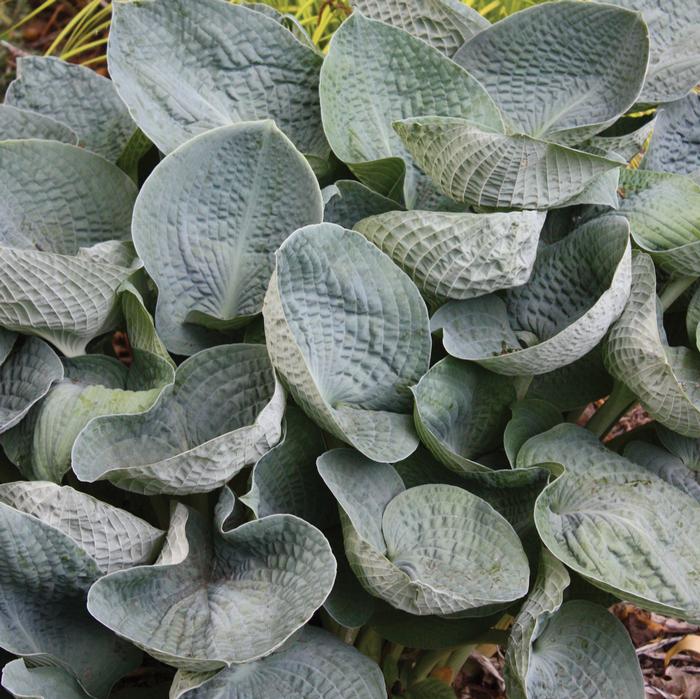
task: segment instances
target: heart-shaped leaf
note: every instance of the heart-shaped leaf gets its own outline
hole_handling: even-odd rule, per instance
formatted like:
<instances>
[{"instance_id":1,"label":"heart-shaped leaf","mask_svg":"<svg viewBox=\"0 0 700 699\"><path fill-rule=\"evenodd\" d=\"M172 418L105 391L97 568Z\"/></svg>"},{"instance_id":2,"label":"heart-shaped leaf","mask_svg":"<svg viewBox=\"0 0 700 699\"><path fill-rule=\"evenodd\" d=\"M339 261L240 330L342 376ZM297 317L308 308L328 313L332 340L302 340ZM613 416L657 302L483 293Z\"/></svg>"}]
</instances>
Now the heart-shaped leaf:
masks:
<instances>
[{"instance_id":1,"label":"heart-shaped leaf","mask_svg":"<svg viewBox=\"0 0 700 699\"><path fill-rule=\"evenodd\" d=\"M60 667L28 667L21 657L6 664L2 672L2 686L17 699L53 699L57 697L64 699L90 699L88 695L71 675Z\"/></svg>"},{"instance_id":2,"label":"heart-shaped leaf","mask_svg":"<svg viewBox=\"0 0 700 699\"><path fill-rule=\"evenodd\" d=\"M264 305L265 333L272 362L297 403L322 427L374 460L389 462L403 459L416 449L418 442L411 420L412 399L409 388L428 370L430 350L427 310L414 283L390 259L359 234L332 224L323 224L299 229L285 241L276 254L276 269L269 286Z\"/></svg>"},{"instance_id":3,"label":"heart-shaped leaf","mask_svg":"<svg viewBox=\"0 0 700 699\"><path fill-rule=\"evenodd\" d=\"M151 175L140 192L134 211L133 232L135 246L147 270L160 289L155 320L159 333L169 350L176 354L188 355L223 341L220 332L242 325L261 311L263 298L274 266L274 252L288 235L297 228L322 221L323 207L320 189L309 165L284 134L270 121L231 125L210 131L195 138L165 158Z\"/></svg>"},{"instance_id":4,"label":"heart-shaped leaf","mask_svg":"<svg viewBox=\"0 0 700 699\"><path fill-rule=\"evenodd\" d=\"M107 480L124 489L149 495L161 493L180 494L208 492L222 486L243 468L253 463L279 441L282 431L281 424L285 403L284 393L274 374L265 347L260 345L235 344L210 348L192 356L178 367L173 384L163 389L154 405L143 413L131 415L108 415L92 420L80 434L73 447L73 468L79 479L89 482Z\"/></svg>"}]
</instances>

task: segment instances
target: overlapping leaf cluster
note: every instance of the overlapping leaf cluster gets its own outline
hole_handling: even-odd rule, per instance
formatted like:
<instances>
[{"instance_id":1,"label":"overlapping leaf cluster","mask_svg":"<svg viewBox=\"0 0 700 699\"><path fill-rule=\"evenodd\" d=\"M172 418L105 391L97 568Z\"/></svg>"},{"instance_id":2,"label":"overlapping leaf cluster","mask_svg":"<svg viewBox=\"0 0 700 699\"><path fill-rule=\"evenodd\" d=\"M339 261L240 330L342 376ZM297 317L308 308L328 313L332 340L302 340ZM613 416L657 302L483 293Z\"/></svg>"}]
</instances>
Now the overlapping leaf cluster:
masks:
<instances>
[{"instance_id":1,"label":"overlapping leaf cluster","mask_svg":"<svg viewBox=\"0 0 700 699\"><path fill-rule=\"evenodd\" d=\"M610 4L564 0L534 7L492 24L456 0L357 0L323 58L300 29L267 7L208 0L133 0L115 4L108 54L111 80L52 58L23 58L0 112L0 439L7 461L0 491L0 646L18 657L3 670L3 686L17 697L105 699L115 683L141 663L141 650L175 670L171 699L306 697L380 699L389 691L427 697L436 684L420 682L401 648L441 649L479 642L491 627L508 628L506 669L509 697L642 697L642 678L630 640L606 607L615 598L694 622L700 620L700 353L700 95L700 7L694 3L623 0ZM609 446L601 441L619 415L639 400L656 424ZM573 424L586 403L611 395L586 428ZM114 337L128 340L127 357L114 356ZM363 654L347 643L362 626Z\"/></svg>"}]
</instances>

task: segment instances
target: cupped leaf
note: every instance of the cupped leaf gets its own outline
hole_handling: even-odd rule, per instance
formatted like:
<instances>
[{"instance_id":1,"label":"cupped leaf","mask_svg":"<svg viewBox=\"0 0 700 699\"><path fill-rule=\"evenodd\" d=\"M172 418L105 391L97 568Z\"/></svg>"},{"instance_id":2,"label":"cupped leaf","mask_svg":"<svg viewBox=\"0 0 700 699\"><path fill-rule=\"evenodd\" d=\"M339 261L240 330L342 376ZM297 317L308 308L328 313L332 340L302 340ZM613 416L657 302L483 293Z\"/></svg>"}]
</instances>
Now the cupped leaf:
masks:
<instances>
[{"instance_id":1,"label":"cupped leaf","mask_svg":"<svg viewBox=\"0 0 700 699\"><path fill-rule=\"evenodd\" d=\"M39 113L15 107L8 104L0 104L0 140L33 139L54 140L78 146L78 135L66 125L52 118Z\"/></svg>"},{"instance_id":2,"label":"cupped leaf","mask_svg":"<svg viewBox=\"0 0 700 699\"><path fill-rule=\"evenodd\" d=\"M288 406L285 415L284 434L280 442L258 460L253 468L249 492L239 499L253 511L256 518L282 513L293 514L321 528L336 522L335 508L327 490L320 478L316 466L316 460L326 449L321 430L295 406Z\"/></svg>"},{"instance_id":3,"label":"cupped leaf","mask_svg":"<svg viewBox=\"0 0 700 699\"><path fill-rule=\"evenodd\" d=\"M467 118L487 128L501 126L500 112L482 86L461 68L435 49L401 29L376 21L355 12L334 35L321 72L320 93L324 129L333 150L340 160L348 164L358 178L377 192L399 200L402 194L408 207L415 206L426 184L425 179L415 167L406 149L391 126L393 121L423 114L432 114Z\"/></svg>"},{"instance_id":4,"label":"cupped leaf","mask_svg":"<svg viewBox=\"0 0 700 699\"><path fill-rule=\"evenodd\" d=\"M449 302L434 314L431 321L432 331L442 330L445 349L454 357L475 361L495 372L511 375L543 374L572 363L593 349L622 311L629 295L631 271L631 254L628 223L620 216L589 222L559 241L541 248L528 284L506 291L505 300L495 295L470 300Z\"/></svg>"},{"instance_id":5,"label":"cupped leaf","mask_svg":"<svg viewBox=\"0 0 700 699\"><path fill-rule=\"evenodd\" d=\"M53 141L27 140L0 142L0 186L5 194L0 201L0 275L4 279L0 291L0 325L6 328L38 335L52 342L68 356L82 353L88 341L108 329L114 320L117 286L132 273L133 250L126 256L127 244L109 242L129 239L132 209L137 189L125 174L102 158L75 146Z\"/></svg>"},{"instance_id":6,"label":"cupped leaf","mask_svg":"<svg viewBox=\"0 0 700 699\"><path fill-rule=\"evenodd\" d=\"M422 441L439 461L454 471L460 473L489 470L475 460L480 456L493 451L500 446L502 434L510 414L510 406L517 398L512 379L492 373L478 366L447 357L436 364L423 376L413 391L415 400L414 417L417 431Z\"/></svg>"},{"instance_id":7,"label":"cupped leaf","mask_svg":"<svg viewBox=\"0 0 700 699\"><path fill-rule=\"evenodd\" d=\"M516 465L517 455L520 449L528 439L549 429L562 422L561 412L552 404L543 400L529 398L515 403L512 407L512 418L507 424L503 433L503 443L509 462L514 469Z\"/></svg>"},{"instance_id":8,"label":"cupped leaf","mask_svg":"<svg viewBox=\"0 0 700 699\"><path fill-rule=\"evenodd\" d=\"M34 404L50 390L52 384L63 377L63 369L60 359L50 347L40 339L29 337L0 365L0 434L7 431L21 421Z\"/></svg>"},{"instance_id":9,"label":"cupped leaf","mask_svg":"<svg viewBox=\"0 0 700 699\"><path fill-rule=\"evenodd\" d=\"M269 286L264 305L265 332L272 363L300 407L322 427L374 460L388 462L400 460L414 451L418 443L410 414L412 403L409 387L417 383L429 367L430 349L427 309L412 281L382 253L359 234L332 224L324 224L299 229L285 241L276 254L276 269Z\"/></svg>"},{"instance_id":10,"label":"cupped leaf","mask_svg":"<svg viewBox=\"0 0 700 699\"><path fill-rule=\"evenodd\" d=\"M328 541L315 527L292 515L274 515L243 524L224 533L219 523L213 532L200 514L178 503L173 509L168 539L155 565L137 567L102 577L89 589L88 608L95 618L163 662L191 671L208 671L258 659L277 649L296 631L304 625L323 602L332 587L336 566Z\"/></svg>"},{"instance_id":11,"label":"cupped leaf","mask_svg":"<svg viewBox=\"0 0 700 699\"><path fill-rule=\"evenodd\" d=\"M634 104L642 87L648 62L649 44L646 25L639 14L610 5L564 0L535 6L514 14L496 23L467 42L454 56L454 60L479 80L499 106L513 132L564 144L580 143L611 124Z\"/></svg>"},{"instance_id":12,"label":"cupped leaf","mask_svg":"<svg viewBox=\"0 0 700 699\"><path fill-rule=\"evenodd\" d=\"M630 117L620 119L610 128L586 142L583 147L593 152L614 153L628 162L638 155L642 154L648 139L655 127L657 119L653 118L638 126L639 119Z\"/></svg>"},{"instance_id":13,"label":"cupped leaf","mask_svg":"<svg viewBox=\"0 0 700 699\"><path fill-rule=\"evenodd\" d=\"M635 255L633 263L632 290L627 304L621 316L612 327L604 345L604 361L609 372L628 387L639 399L651 416L675 432L692 437L700 437L700 358L696 352L684 347L672 347L668 344L660 313L660 304L656 294L656 277L653 262L647 254Z\"/></svg>"},{"instance_id":14,"label":"cupped leaf","mask_svg":"<svg viewBox=\"0 0 700 699\"><path fill-rule=\"evenodd\" d=\"M657 0L610 0L612 4L621 6L641 12L643 17L649 28L650 40L650 62L644 86L638 101L647 104L653 104L677 100L685 96L698 82L700 74L700 8L697 3L680 0L666 0L662 3Z\"/></svg>"},{"instance_id":15,"label":"cupped leaf","mask_svg":"<svg viewBox=\"0 0 700 699\"><path fill-rule=\"evenodd\" d=\"M696 573L700 564L693 531L700 523L700 508L696 501L645 468L609 450L589 431L570 424L562 424L527 441L518 454L518 466L529 466L547 462L561 463L566 471L543 491L536 504L535 522L542 541L559 560L600 588L648 609L670 616L694 620L700 619L700 580Z\"/></svg>"},{"instance_id":16,"label":"cupped leaf","mask_svg":"<svg viewBox=\"0 0 700 699\"><path fill-rule=\"evenodd\" d=\"M666 105L658 111L655 121L654 132L641 165L643 169L660 172L668 172L696 177L700 171L700 94L691 93L684 98Z\"/></svg>"},{"instance_id":17,"label":"cupped leaf","mask_svg":"<svg viewBox=\"0 0 700 699\"><path fill-rule=\"evenodd\" d=\"M33 480L47 480L60 483L71 465L71 450L81 430L96 416L141 412L152 406L162 389L174 381L174 371L169 363L147 352L133 349L133 362L130 368L110 357L98 355L89 355L64 360L58 379L41 403L34 407L23 421L0 440L9 459L17 465L24 476Z\"/></svg>"},{"instance_id":18,"label":"cupped leaf","mask_svg":"<svg viewBox=\"0 0 700 699\"><path fill-rule=\"evenodd\" d=\"M441 484L420 486L405 490L400 477L391 465L376 463L349 449L334 449L318 459L319 472L339 502L346 551L350 565L365 589L397 609L418 615L481 615L474 611L513 601L526 593L528 581L527 559L517 536L508 522L484 501L459 487Z\"/></svg>"},{"instance_id":19,"label":"cupped leaf","mask_svg":"<svg viewBox=\"0 0 700 699\"><path fill-rule=\"evenodd\" d=\"M488 21L474 9L458 0L352 0L352 7L367 17L398 27L429 44L451 58L463 43L490 25Z\"/></svg>"},{"instance_id":20,"label":"cupped leaf","mask_svg":"<svg viewBox=\"0 0 700 699\"><path fill-rule=\"evenodd\" d=\"M530 211L486 214L413 211L394 211L369 217L358 222L354 228L392 258L413 280L426 298L442 302L452 299L465 299L524 284L530 276L535 259L540 231L544 223L545 214Z\"/></svg>"},{"instance_id":21,"label":"cupped leaf","mask_svg":"<svg viewBox=\"0 0 700 699\"><path fill-rule=\"evenodd\" d=\"M149 410L135 415L109 415L92 420L80 434L73 447L73 468L79 479L89 482L107 480L124 489L149 495L161 493L180 494L208 492L221 486L243 468L253 463L279 441L285 402L284 393L274 374L265 347L260 345L235 344L216 347L198 353L181 364L176 371L174 384L166 387Z\"/></svg>"},{"instance_id":22,"label":"cupped leaf","mask_svg":"<svg viewBox=\"0 0 700 699\"><path fill-rule=\"evenodd\" d=\"M47 56L23 56L17 60L17 79L10 84L4 101L8 104L49 117L65 125L78 135L81 146L113 162L117 161L136 129L125 104L121 100L112 82L89 68Z\"/></svg>"},{"instance_id":23,"label":"cupped leaf","mask_svg":"<svg viewBox=\"0 0 700 699\"><path fill-rule=\"evenodd\" d=\"M285 135L270 121L237 124L213 130L194 138L164 159L154 171L141 190L134 210L133 231L134 243L147 270L160 289L155 324L170 352L187 355L223 341L220 332L243 324L261 311L263 298L274 266L274 252L288 235L297 228L322 221L323 211L321 193L311 168Z\"/></svg>"},{"instance_id":24,"label":"cupped leaf","mask_svg":"<svg viewBox=\"0 0 700 699\"><path fill-rule=\"evenodd\" d=\"M91 697L104 699L115 681L139 664L140 654L95 621L85 608L86 595L91 584L106 572L153 560L163 533L125 511L113 507L72 489L45 482L19 482L0 485L0 573L4 598L0 606L0 645L11 653L29 658L40 664L58 665L71 674Z\"/></svg>"},{"instance_id":25,"label":"cupped leaf","mask_svg":"<svg viewBox=\"0 0 700 699\"><path fill-rule=\"evenodd\" d=\"M399 207L396 201L379 194L357 180L338 180L334 184L326 186L322 191L324 202L324 212L323 217L325 222L335 223L345 228L351 229L359 220L372 216L395 210Z\"/></svg>"},{"instance_id":26,"label":"cupped leaf","mask_svg":"<svg viewBox=\"0 0 700 699\"><path fill-rule=\"evenodd\" d=\"M682 435L675 433L659 424L656 424L656 433L662 445L672 454L678 458L689 468L700 472L700 440L688 438Z\"/></svg>"},{"instance_id":27,"label":"cupped leaf","mask_svg":"<svg viewBox=\"0 0 700 699\"><path fill-rule=\"evenodd\" d=\"M212 677L179 671L175 678L171 695L172 699L277 699L281 697L306 697L317 696L326 699L386 699L386 689L381 671L373 661L328 632L308 625L283 647L273 654L249 664L235 666L221 671Z\"/></svg>"},{"instance_id":28,"label":"cupped leaf","mask_svg":"<svg viewBox=\"0 0 700 699\"><path fill-rule=\"evenodd\" d=\"M89 699L89 696L72 676L60 667L45 666L33 667L28 667L23 659L19 658L6 664L2 672L2 686L17 699L53 699L57 697L64 699Z\"/></svg>"},{"instance_id":29,"label":"cupped leaf","mask_svg":"<svg viewBox=\"0 0 700 699\"><path fill-rule=\"evenodd\" d=\"M473 120L448 116L419 116L394 121L393 126L404 145L417 164L431 179L439 191L456 201L497 208L546 209L566 205L576 197L576 203L610 203L606 186L600 191L594 187L605 174L621 165L620 161L578 150L523 134L509 134L497 129L486 129Z\"/></svg>"},{"instance_id":30,"label":"cupped leaf","mask_svg":"<svg viewBox=\"0 0 700 699\"><path fill-rule=\"evenodd\" d=\"M251 9L219 0L200 0L195 8L186 0L155 0L148 2L115 2L108 52L110 74L119 93L142 131L165 153L169 153L194 136L210 129L247 120L273 119L301 152L326 158L328 148L321 126L318 98L318 79L322 58L316 51L299 41L275 19Z\"/></svg>"}]
</instances>

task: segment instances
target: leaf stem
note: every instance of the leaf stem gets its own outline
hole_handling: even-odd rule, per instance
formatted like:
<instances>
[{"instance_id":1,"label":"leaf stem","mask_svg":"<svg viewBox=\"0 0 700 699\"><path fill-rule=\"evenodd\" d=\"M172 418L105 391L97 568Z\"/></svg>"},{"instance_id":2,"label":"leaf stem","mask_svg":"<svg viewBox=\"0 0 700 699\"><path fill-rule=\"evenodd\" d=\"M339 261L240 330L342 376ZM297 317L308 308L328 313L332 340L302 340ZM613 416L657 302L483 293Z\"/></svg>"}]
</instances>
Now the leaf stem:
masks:
<instances>
[{"instance_id":1,"label":"leaf stem","mask_svg":"<svg viewBox=\"0 0 700 699\"><path fill-rule=\"evenodd\" d=\"M362 627L352 628L343 626L336 621L323 609L321 609L320 619L324 628L335 635L346 644L353 646Z\"/></svg>"},{"instance_id":2,"label":"leaf stem","mask_svg":"<svg viewBox=\"0 0 700 699\"><path fill-rule=\"evenodd\" d=\"M386 687L390 692L400 677L399 664L405 646L394 643L388 643L386 649L382 663L382 671L384 676Z\"/></svg>"},{"instance_id":3,"label":"leaf stem","mask_svg":"<svg viewBox=\"0 0 700 699\"><path fill-rule=\"evenodd\" d=\"M586 425L587 428L600 438L607 434L620 417L628 410L631 405L637 402L637 398L623 383L616 381L612 392L605 403L594 414Z\"/></svg>"},{"instance_id":4,"label":"leaf stem","mask_svg":"<svg viewBox=\"0 0 700 699\"><path fill-rule=\"evenodd\" d=\"M383 641L382 637L370 626L366 626L361 629L355 645L358 650L378 664L380 664Z\"/></svg>"},{"instance_id":5,"label":"leaf stem","mask_svg":"<svg viewBox=\"0 0 700 699\"><path fill-rule=\"evenodd\" d=\"M446 664L452 672L452 682L454 680L468 659L471 654L477 646L477 644L466 644L453 650Z\"/></svg>"},{"instance_id":6,"label":"leaf stem","mask_svg":"<svg viewBox=\"0 0 700 699\"><path fill-rule=\"evenodd\" d=\"M439 666L444 666L447 662L454 648L448 648L425 652L419 659L410 676L409 686L415 684L427 678L434 669Z\"/></svg>"},{"instance_id":7,"label":"leaf stem","mask_svg":"<svg viewBox=\"0 0 700 699\"><path fill-rule=\"evenodd\" d=\"M673 276L665 286L660 296L661 304L664 312L668 310L677 299L696 281L697 277L689 276Z\"/></svg>"}]
</instances>

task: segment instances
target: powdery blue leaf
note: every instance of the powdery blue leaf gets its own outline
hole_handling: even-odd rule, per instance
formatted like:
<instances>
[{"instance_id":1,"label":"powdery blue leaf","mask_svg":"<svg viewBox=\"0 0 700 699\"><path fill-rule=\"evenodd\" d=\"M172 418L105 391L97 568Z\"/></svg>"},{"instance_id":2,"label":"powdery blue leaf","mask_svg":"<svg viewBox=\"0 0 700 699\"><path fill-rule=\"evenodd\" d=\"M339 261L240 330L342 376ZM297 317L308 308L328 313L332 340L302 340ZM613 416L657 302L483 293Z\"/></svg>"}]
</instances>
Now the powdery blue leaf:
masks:
<instances>
[{"instance_id":1,"label":"powdery blue leaf","mask_svg":"<svg viewBox=\"0 0 700 699\"><path fill-rule=\"evenodd\" d=\"M355 224L354 228L392 258L413 280L426 298L440 302L452 299L465 299L524 284L530 276L535 259L540 232L545 220L544 214L535 212L492 213L488 214L413 211L394 211L368 217Z\"/></svg>"},{"instance_id":2,"label":"powdery blue leaf","mask_svg":"<svg viewBox=\"0 0 700 699\"><path fill-rule=\"evenodd\" d=\"M134 251L124 241L130 237L131 215L137 188L125 174L101 157L74 146L53 141L28 140L0 142L0 185L4 193L0 203L0 278L0 324L5 328L38 335L51 342L68 356L82 354L88 341L113 326L116 319L116 291L121 282L133 273Z\"/></svg>"},{"instance_id":3,"label":"powdery blue leaf","mask_svg":"<svg viewBox=\"0 0 700 699\"><path fill-rule=\"evenodd\" d=\"M394 210L400 207L396 201L379 194L357 180L338 180L334 184L326 186L322 191L324 202L324 212L323 217L325 222L334 223L350 229L361 219Z\"/></svg>"},{"instance_id":4,"label":"powdery blue leaf","mask_svg":"<svg viewBox=\"0 0 700 699\"><path fill-rule=\"evenodd\" d=\"M632 289L628 302L621 316L611 328L604 345L604 361L609 372L631 390L639 399L649 414L671 430L690 437L700 437L700 358L697 352L684 347L670 347L662 324L660 303L656 295L656 276L653 262L647 254L635 255L633 264Z\"/></svg>"},{"instance_id":5,"label":"powdery blue leaf","mask_svg":"<svg viewBox=\"0 0 700 699\"><path fill-rule=\"evenodd\" d=\"M493 451L500 446L502 435L510 414L510 406L516 399L516 391L511 379L487 371L478 366L447 357L434 365L421 379L413 391L415 400L414 417L417 431L422 441L439 461L457 473L489 470L477 461L478 457Z\"/></svg>"},{"instance_id":6,"label":"powdery blue leaf","mask_svg":"<svg viewBox=\"0 0 700 699\"><path fill-rule=\"evenodd\" d=\"M180 670L176 675L171 692L172 699L277 699L281 697L317 696L326 699L386 699L386 690L382 674L377 664L333 635L317 627L307 626L281 649L263 659L223 670L213 676L190 673Z\"/></svg>"},{"instance_id":7,"label":"powdery blue leaf","mask_svg":"<svg viewBox=\"0 0 700 699\"><path fill-rule=\"evenodd\" d=\"M0 365L0 433L5 432L20 422L35 403L46 395L53 383L63 378L63 368L60 360L53 350L40 339L29 337Z\"/></svg>"},{"instance_id":8,"label":"powdery blue leaf","mask_svg":"<svg viewBox=\"0 0 700 699\"><path fill-rule=\"evenodd\" d=\"M555 406L544 400L529 398L512 404L512 418L507 424L503 433L503 443L510 465L515 468L518 453L523 444L531 437L544 432L562 422L562 414Z\"/></svg>"},{"instance_id":9,"label":"powdery blue leaf","mask_svg":"<svg viewBox=\"0 0 700 699\"><path fill-rule=\"evenodd\" d=\"M89 696L72 676L62 668L49 666L29 667L21 657L6 664L2 672L2 686L17 699L53 699L57 697L64 699L89 699Z\"/></svg>"},{"instance_id":10,"label":"powdery blue leaf","mask_svg":"<svg viewBox=\"0 0 700 699\"><path fill-rule=\"evenodd\" d=\"M630 117L620 119L611 128L587 141L583 147L587 149L596 149L591 152L614 153L628 162L638 155L642 154L646 143L657 123L657 118L653 118L641 125L637 125L640 119Z\"/></svg>"},{"instance_id":11,"label":"powdery blue leaf","mask_svg":"<svg viewBox=\"0 0 700 699\"><path fill-rule=\"evenodd\" d=\"M17 59L17 79L9 85L5 99L6 103L53 119L65 125L79 137L80 145L114 162L119 158L136 128L125 105L119 97L112 82L89 68L47 56L24 56Z\"/></svg>"},{"instance_id":12,"label":"powdery blue leaf","mask_svg":"<svg viewBox=\"0 0 700 699\"><path fill-rule=\"evenodd\" d=\"M621 217L612 217L599 221L593 221L555 243L541 247L528 284L505 292L505 300L495 295L463 301L453 301L441 307L431 318L432 331L442 330L445 349L454 357L475 361L495 372L511 375L544 374L569 364L582 357L595 347L622 311L629 295L631 271L631 254L628 223Z\"/></svg>"},{"instance_id":13,"label":"powdery blue leaf","mask_svg":"<svg viewBox=\"0 0 700 699\"><path fill-rule=\"evenodd\" d=\"M409 209L419 204L428 183L414 165L406 149L392 127L393 121L423 114L465 117L487 128L501 125L500 112L481 85L439 51L400 29L355 13L334 35L321 72L320 90L323 124L330 144L337 157L348 165L358 178L377 192L398 200L404 199Z\"/></svg>"},{"instance_id":14,"label":"powdery blue leaf","mask_svg":"<svg viewBox=\"0 0 700 699\"><path fill-rule=\"evenodd\" d=\"M518 454L518 466L531 466L546 462L561 463L566 470L542 492L535 507L535 522L542 541L557 558L597 587L645 608L668 616L696 620L700 617L700 581L695 573L698 568L698 553L693 530L700 524L700 508L696 501L645 468L609 450L589 431L571 424L562 424L527 441Z\"/></svg>"},{"instance_id":15,"label":"powdery blue leaf","mask_svg":"<svg viewBox=\"0 0 700 699\"><path fill-rule=\"evenodd\" d=\"M413 283L390 259L359 234L332 224L323 224L299 229L285 241L276 254L276 269L269 286L264 305L265 333L272 362L297 404L322 427L374 460L386 462L401 460L414 451L418 443L411 419L412 398L409 390L429 368L430 340L426 307Z\"/></svg>"},{"instance_id":16,"label":"powdery blue leaf","mask_svg":"<svg viewBox=\"0 0 700 699\"><path fill-rule=\"evenodd\" d=\"M155 323L167 349L176 354L187 355L224 341L221 332L242 325L261 311L263 298L274 266L274 252L295 228L322 221L323 207L320 190L309 164L271 120L233 125L210 131L191 140L165 158L153 172L140 192L134 211L133 232L135 246L147 270L159 288Z\"/></svg>"},{"instance_id":17,"label":"powdery blue leaf","mask_svg":"<svg viewBox=\"0 0 700 699\"><path fill-rule=\"evenodd\" d=\"M479 80L500 107L512 132L560 143L574 145L603 130L633 105L642 87L648 60L649 44L646 26L639 14L605 4L564 1L541 4L510 15L468 41L455 55L454 60Z\"/></svg>"},{"instance_id":18,"label":"powdery blue leaf","mask_svg":"<svg viewBox=\"0 0 700 699\"><path fill-rule=\"evenodd\" d=\"M164 153L169 153L192 137L210 129L247 120L273 119L302 153L325 159L329 151L321 126L318 98L318 79L322 58L317 52L297 39L275 19L251 9L219 0L202 0L194 7L186 0L155 0L147 2L115 2L108 50L109 70L117 90L140 128Z\"/></svg>"},{"instance_id":19,"label":"powdery blue leaf","mask_svg":"<svg viewBox=\"0 0 700 699\"><path fill-rule=\"evenodd\" d=\"M78 436L72 451L73 470L80 479L89 482L107 480L124 489L148 495L161 493L182 494L208 492L222 486L244 467L253 463L279 441L282 433L281 423L285 404L284 393L273 372L265 347L260 345L235 344L210 348L192 356L178 367L173 384L163 389L154 405L143 413L129 415L106 415L92 420Z\"/></svg>"},{"instance_id":20,"label":"powdery blue leaf","mask_svg":"<svg viewBox=\"0 0 700 699\"><path fill-rule=\"evenodd\" d=\"M292 515L274 515L243 524L230 531L222 532L220 520L214 529L195 511L179 504L173 506L168 537L160 556L154 565L137 567L103 576L90 589L87 606L93 616L158 659L179 668L197 672L213 670L259 659L280 647L292 634L304 625L323 602L332 587L336 567L329 543L315 527Z\"/></svg>"},{"instance_id":21,"label":"powdery blue leaf","mask_svg":"<svg viewBox=\"0 0 700 699\"><path fill-rule=\"evenodd\" d=\"M113 358L100 355L89 355L63 360L63 366L59 364L60 374L44 399L30 411L25 420L0 439L8 458L17 465L24 476L33 480L47 480L60 483L71 465L71 451L80 432L93 418L105 415L135 413L148 409L155 401L163 388L175 380L172 365L160 358L138 349L133 349L133 362L130 368Z\"/></svg>"},{"instance_id":22,"label":"powdery blue leaf","mask_svg":"<svg viewBox=\"0 0 700 699\"><path fill-rule=\"evenodd\" d=\"M74 145L78 145L78 136L68 126L42 114L15 107L9 104L0 104L0 140L39 139L54 140Z\"/></svg>"}]
</instances>

